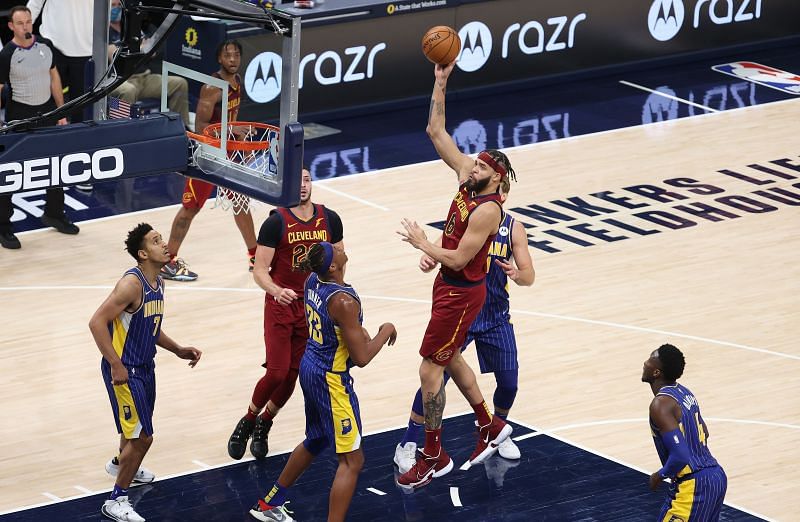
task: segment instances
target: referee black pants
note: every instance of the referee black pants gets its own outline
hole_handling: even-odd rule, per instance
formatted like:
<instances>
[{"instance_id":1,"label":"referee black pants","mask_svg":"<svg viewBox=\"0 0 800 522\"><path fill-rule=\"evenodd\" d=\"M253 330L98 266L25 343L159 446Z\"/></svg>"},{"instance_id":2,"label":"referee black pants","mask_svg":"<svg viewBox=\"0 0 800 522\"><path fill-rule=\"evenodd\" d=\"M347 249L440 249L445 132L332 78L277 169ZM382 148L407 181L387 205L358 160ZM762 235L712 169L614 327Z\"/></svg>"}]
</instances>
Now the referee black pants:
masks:
<instances>
[{"instance_id":1,"label":"referee black pants","mask_svg":"<svg viewBox=\"0 0 800 522\"><path fill-rule=\"evenodd\" d=\"M56 108L55 103L52 98L47 103L37 106L33 106L9 100L6 110L6 121L9 121L28 118L43 113L48 112ZM46 190L44 213L49 217L60 218L64 215L64 192L61 187L51 188ZM0 194L0 232L10 232L14 230L11 224L11 218L13 214L13 208L10 194Z\"/></svg>"}]
</instances>

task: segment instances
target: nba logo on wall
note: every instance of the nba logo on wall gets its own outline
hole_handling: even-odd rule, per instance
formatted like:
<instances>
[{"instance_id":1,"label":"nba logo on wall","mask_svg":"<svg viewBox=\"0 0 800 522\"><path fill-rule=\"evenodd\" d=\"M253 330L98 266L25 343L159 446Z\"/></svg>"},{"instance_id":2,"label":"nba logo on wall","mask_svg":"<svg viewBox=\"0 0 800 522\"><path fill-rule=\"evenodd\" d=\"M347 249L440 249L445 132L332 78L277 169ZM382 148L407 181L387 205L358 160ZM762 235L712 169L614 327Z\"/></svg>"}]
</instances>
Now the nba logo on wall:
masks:
<instances>
[{"instance_id":1,"label":"nba logo on wall","mask_svg":"<svg viewBox=\"0 0 800 522\"><path fill-rule=\"evenodd\" d=\"M461 28L458 33L462 43L462 48L457 59L457 66L462 70L466 72L472 72L476 71L486 64L491 54L492 46L492 34L488 27L483 23L479 21L474 21L468 23Z\"/></svg>"},{"instance_id":2,"label":"nba logo on wall","mask_svg":"<svg viewBox=\"0 0 800 522\"><path fill-rule=\"evenodd\" d=\"M248 65L245 74L244 82L247 95L254 101L258 103L266 103L278 97L281 87L282 57L272 52L262 52L253 59Z\"/></svg>"},{"instance_id":3,"label":"nba logo on wall","mask_svg":"<svg viewBox=\"0 0 800 522\"><path fill-rule=\"evenodd\" d=\"M680 30L684 20L685 10L682 0L654 0L649 12L648 19L648 26L651 34L656 40L663 41L667 41L673 38Z\"/></svg>"}]
</instances>

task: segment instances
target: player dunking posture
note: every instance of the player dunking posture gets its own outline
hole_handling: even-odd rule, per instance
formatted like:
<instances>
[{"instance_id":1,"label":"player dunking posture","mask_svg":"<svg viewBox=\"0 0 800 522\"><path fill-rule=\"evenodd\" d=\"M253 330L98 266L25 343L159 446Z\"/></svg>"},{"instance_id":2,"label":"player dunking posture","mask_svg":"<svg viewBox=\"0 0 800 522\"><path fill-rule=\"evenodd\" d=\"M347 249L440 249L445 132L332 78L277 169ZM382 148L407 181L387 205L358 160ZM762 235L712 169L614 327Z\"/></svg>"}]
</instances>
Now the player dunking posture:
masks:
<instances>
[{"instance_id":1,"label":"player dunking posture","mask_svg":"<svg viewBox=\"0 0 800 522\"><path fill-rule=\"evenodd\" d=\"M245 416L240 419L228 442L228 454L237 461L244 455L247 442L252 435L250 451L257 458L264 458L268 452L267 436L274 418L291 396L297 379L299 366L309 334L302 300L303 285L310 272L300 267L310 248L316 242L327 241L342 249L343 232L341 220L335 212L311 201L312 182L310 173L305 167L302 172L300 203L293 208L276 208L260 228L254 273L255 282L265 291L264 332L266 351L266 372L256 385Z\"/></svg>"},{"instance_id":2,"label":"player dunking posture","mask_svg":"<svg viewBox=\"0 0 800 522\"><path fill-rule=\"evenodd\" d=\"M170 262L162 269L161 274L165 279L187 282L197 280L197 274L189 270L186 264L178 255L179 249L188 232L192 222L214 190L214 184L188 177L185 183L182 205L173 221L168 242L168 246L171 256ZM228 81L228 122L237 121L242 87L242 80L238 72L241 61L242 45L236 40L227 40L217 48L217 60L221 68L211 76ZM221 105L222 90L209 85L204 85L201 90L196 113L195 128L199 134L210 124L221 122ZM255 261L256 239L253 219L249 207L245 212L235 206L234 211L234 220L245 243L248 252L249 268L252 272Z\"/></svg>"},{"instance_id":3,"label":"player dunking posture","mask_svg":"<svg viewBox=\"0 0 800 522\"><path fill-rule=\"evenodd\" d=\"M342 246L321 242L312 246L301 264L305 270L313 270L305 283L304 297L309 336L307 347L300 366L300 381L305 401L306 439L295 448L281 474L265 497L259 500L249 513L260 521L292 521L291 515L285 507L287 492L322 450L332 445L338 457L339 464L330 492L328 522L344 521L365 458L361 448L362 428L359 406L349 369L354 365L363 367L373 359L386 343L393 345L397 335L395 327L390 323L382 323L374 339L370 339L362 325L363 317L360 299L352 286L344 282L345 269L348 258Z\"/></svg>"},{"instance_id":4,"label":"player dunking posture","mask_svg":"<svg viewBox=\"0 0 800 522\"><path fill-rule=\"evenodd\" d=\"M445 129L445 93L447 80L454 67L454 62L446 66L437 65L427 131L441 157L457 173L459 185L448 212L441 246L429 242L420 225L407 219L402 220L404 230L398 233L409 243L443 265L434 283L431 316L420 351L423 358L419 371L425 417L425 445L412 468L398 478L398 484L407 489L419 488L452 470L452 461L441 445L442 416L445 404L444 373L446 369L475 411L479 429L478 443L469 460L473 464L482 462L496 452L498 446L510 435L512 428L499 417L490 414L473 372L461 355L460 350L466 339L467 332L483 306L486 294L485 278L489 248L499 229L503 217L499 188L502 178L515 175L508 159L501 151L485 150L474 160L461 152Z\"/></svg>"},{"instance_id":5,"label":"player dunking posture","mask_svg":"<svg viewBox=\"0 0 800 522\"><path fill-rule=\"evenodd\" d=\"M153 441L152 417L156 395L154 365L157 345L190 362L188 366L195 367L201 356L201 351L193 347L183 347L166 335L162 328L164 308L164 286L159 274L161 267L169 261L169 253L160 234L143 222L129 232L126 241L126 250L137 262L137 266L128 270L90 320L89 327L103 358L101 368L120 438L120 454L106 465L106 470L117 478L110 497L103 505L101 511L107 517L122 522L144 522L143 518L134 511L128 500L127 491L132 482L152 482L154 475L140 466Z\"/></svg>"},{"instance_id":6,"label":"player dunking posture","mask_svg":"<svg viewBox=\"0 0 800 522\"><path fill-rule=\"evenodd\" d=\"M519 369L516 338L511 320L508 287L509 279L519 286L530 286L534 283L535 273L524 227L509 214L505 214L498 232L489 248L489 269L486 279L486 299L482 309L470 328L462 352L474 340L480 366L482 373L494 373L497 385L493 396L494 414L506 420L517 393ZM396 448L394 460L402 474L415 464L418 436L424 422L421 390L418 390L414 400L408 426L403 438ZM519 448L508 438L499 445L499 455L505 458L515 460L521 457ZM426 254L420 258L420 269L427 274L439 264ZM501 197L504 202L510 189L509 179L505 176L501 183ZM445 382L450 376L445 373Z\"/></svg>"},{"instance_id":7,"label":"player dunking posture","mask_svg":"<svg viewBox=\"0 0 800 522\"><path fill-rule=\"evenodd\" d=\"M649 477L650 488L655 491L664 479L669 478L672 484L658 519L667 522L711 522L719 519L727 487L727 478L724 471L711 454L707 445L709 435L707 427L700 413L698 401L688 388L675 381L682 376L686 361L680 350L671 344L664 344L650 354L643 366L642 381L648 383L655 396L649 407L649 419L654 442L663 467Z\"/></svg>"}]
</instances>

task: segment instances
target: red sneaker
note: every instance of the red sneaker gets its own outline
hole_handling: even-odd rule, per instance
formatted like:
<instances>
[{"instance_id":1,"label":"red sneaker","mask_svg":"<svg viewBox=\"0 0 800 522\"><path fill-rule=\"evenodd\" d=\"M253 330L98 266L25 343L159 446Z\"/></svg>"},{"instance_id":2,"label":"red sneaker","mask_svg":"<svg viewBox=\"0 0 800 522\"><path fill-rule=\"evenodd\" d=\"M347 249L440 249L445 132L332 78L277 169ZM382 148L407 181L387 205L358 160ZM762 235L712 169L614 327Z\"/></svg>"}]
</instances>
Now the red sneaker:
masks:
<instances>
[{"instance_id":1,"label":"red sneaker","mask_svg":"<svg viewBox=\"0 0 800 522\"><path fill-rule=\"evenodd\" d=\"M410 470L398 477L397 484L401 487L405 489L411 490L423 487L429 483L435 478L443 476L450 472L453 468L453 464L452 460L442 447L438 456L434 457L428 456L421 450L417 452L417 460Z\"/></svg>"},{"instance_id":2,"label":"red sneaker","mask_svg":"<svg viewBox=\"0 0 800 522\"><path fill-rule=\"evenodd\" d=\"M470 464L474 465L482 462L494 454L498 450L499 444L506 440L514 429L499 417L494 415L490 424L480 427L478 431L478 438L477 445L469 460Z\"/></svg>"}]
</instances>

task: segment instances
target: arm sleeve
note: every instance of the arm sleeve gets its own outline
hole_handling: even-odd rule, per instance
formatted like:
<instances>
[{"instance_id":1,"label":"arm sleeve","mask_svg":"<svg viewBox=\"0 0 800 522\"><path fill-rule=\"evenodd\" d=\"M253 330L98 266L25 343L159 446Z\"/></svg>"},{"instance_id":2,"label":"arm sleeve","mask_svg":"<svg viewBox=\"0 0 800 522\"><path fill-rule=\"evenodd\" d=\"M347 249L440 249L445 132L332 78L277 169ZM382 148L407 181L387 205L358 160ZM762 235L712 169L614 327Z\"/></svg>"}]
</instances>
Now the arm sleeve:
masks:
<instances>
[{"instance_id":1,"label":"arm sleeve","mask_svg":"<svg viewBox=\"0 0 800 522\"><path fill-rule=\"evenodd\" d=\"M276 248L280 242L282 229L282 217L280 213L273 210L269 217L265 220L260 229L258 234L257 243L261 245L273 248Z\"/></svg>"},{"instance_id":2,"label":"arm sleeve","mask_svg":"<svg viewBox=\"0 0 800 522\"><path fill-rule=\"evenodd\" d=\"M675 477L689 462L690 454L689 456L688 445L683 434L678 428L674 430L661 435L662 440L667 449L669 455L666 462L658 473L663 477Z\"/></svg>"},{"instance_id":3,"label":"arm sleeve","mask_svg":"<svg viewBox=\"0 0 800 522\"><path fill-rule=\"evenodd\" d=\"M331 243L337 243L343 240L343 226L340 218L338 214L334 211L325 207L326 216L327 220L330 226L331 234Z\"/></svg>"}]
</instances>

